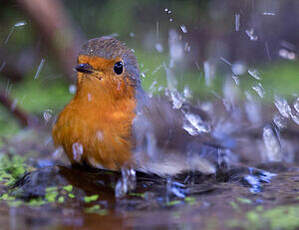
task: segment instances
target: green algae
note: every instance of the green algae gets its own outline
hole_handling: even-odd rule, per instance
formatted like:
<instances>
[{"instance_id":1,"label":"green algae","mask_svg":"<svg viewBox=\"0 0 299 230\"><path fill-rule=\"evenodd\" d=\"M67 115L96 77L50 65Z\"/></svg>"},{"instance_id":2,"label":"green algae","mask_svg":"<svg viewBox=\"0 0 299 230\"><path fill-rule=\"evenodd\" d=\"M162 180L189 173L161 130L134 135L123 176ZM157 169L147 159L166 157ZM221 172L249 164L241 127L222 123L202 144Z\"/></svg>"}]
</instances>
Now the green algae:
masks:
<instances>
[{"instance_id":1,"label":"green algae","mask_svg":"<svg viewBox=\"0 0 299 230\"><path fill-rule=\"evenodd\" d=\"M93 201L96 201L98 199L99 195L95 194L96 195L86 196L84 198L84 202L89 203Z\"/></svg>"},{"instance_id":2,"label":"green algae","mask_svg":"<svg viewBox=\"0 0 299 230\"><path fill-rule=\"evenodd\" d=\"M177 205L181 203L181 200L172 200L174 201L170 201L166 203L166 206L173 206Z\"/></svg>"},{"instance_id":3,"label":"green algae","mask_svg":"<svg viewBox=\"0 0 299 230\"><path fill-rule=\"evenodd\" d=\"M145 193L132 193L132 192L127 195L132 196L134 196L144 198L145 197Z\"/></svg>"},{"instance_id":4,"label":"green algae","mask_svg":"<svg viewBox=\"0 0 299 230\"><path fill-rule=\"evenodd\" d=\"M194 205L196 203L196 199L193 197L187 197L184 199L186 200L184 201L190 205Z\"/></svg>"},{"instance_id":5,"label":"green algae","mask_svg":"<svg viewBox=\"0 0 299 230\"><path fill-rule=\"evenodd\" d=\"M68 192L71 192L73 190L73 186L71 185L66 185L68 186L63 186L63 189Z\"/></svg>"},{"instance_id":6,"label":"green algae","mask_svg":"<svg viewBox=\"0 0 299 230\"><path fill-rule=\"evenodd\" d=\"M101 209L100 205L93 205L93 206L86 208L83 210L87 213L91 213L100 215L104 215L108 214L108 211L105 209Z\"/></svg>"}]
</instances>

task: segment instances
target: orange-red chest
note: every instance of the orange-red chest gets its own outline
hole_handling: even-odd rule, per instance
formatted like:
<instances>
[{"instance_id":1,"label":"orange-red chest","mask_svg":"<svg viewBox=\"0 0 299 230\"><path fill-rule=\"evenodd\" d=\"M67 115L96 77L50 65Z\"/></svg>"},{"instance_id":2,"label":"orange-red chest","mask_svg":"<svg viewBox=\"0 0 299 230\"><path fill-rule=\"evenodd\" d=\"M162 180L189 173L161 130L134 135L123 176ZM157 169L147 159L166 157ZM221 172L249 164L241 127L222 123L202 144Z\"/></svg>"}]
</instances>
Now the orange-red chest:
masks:
<instances>
[{"instance_id":1,"label":"orange-red chest","mask_svg":"<svg viewBox=\"0 0 299 230\"><path fill-rule=\"evenodd\" d=\"M90 82L85 83L75 97L64 109L59 116L57 121L53 129L53 137L55 145L63 147L68 157L72 163L82 163L83 161L94 167L116 170L128 164L132 164L132 123L135 116L135 112L136 102L134 94L134 89L124 85L123 87L127 87L125 91L118 89L122 95L119 97L115 97L112 92L104 91L97 87L91 79Z\"/></svg>"}]
</instances>

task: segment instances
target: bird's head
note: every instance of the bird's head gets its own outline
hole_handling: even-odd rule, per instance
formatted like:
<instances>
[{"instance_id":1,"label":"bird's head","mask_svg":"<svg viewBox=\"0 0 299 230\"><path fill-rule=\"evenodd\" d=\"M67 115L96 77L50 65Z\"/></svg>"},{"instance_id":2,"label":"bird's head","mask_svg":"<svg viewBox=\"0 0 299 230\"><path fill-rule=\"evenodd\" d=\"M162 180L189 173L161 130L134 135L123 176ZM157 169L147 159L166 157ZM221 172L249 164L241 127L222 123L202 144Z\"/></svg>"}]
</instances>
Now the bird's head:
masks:
<instances>
[{"instance_id":1,"label":"bird's head","mask_svg":"<svg viewBox=\"0 0 299 230\"><path fill-rule=\"evenodd\" d=\"M78 73L77 75L78 79L78 90L86 85L91 85L96 88L100 89L101 88L117 94L120 94L128 91L128 87L134 89L140 87L139 69L136 58L132 50L128 48L122 43L114 38L110 37L101 37L99 38L91 39L83 45L78 57L78 63L75 68Z\"/></svg>"}]
</instances>

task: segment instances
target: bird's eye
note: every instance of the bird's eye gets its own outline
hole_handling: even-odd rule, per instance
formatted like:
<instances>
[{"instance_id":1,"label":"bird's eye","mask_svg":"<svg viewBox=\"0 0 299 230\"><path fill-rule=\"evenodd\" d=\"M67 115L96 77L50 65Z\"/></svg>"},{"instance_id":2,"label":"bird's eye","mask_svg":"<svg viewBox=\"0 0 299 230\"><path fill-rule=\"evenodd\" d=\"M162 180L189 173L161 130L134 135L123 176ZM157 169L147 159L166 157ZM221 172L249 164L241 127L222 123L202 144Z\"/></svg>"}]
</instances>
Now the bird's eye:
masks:
<instances>
[{"instance_id":1,"label":"bird's eye","mask_svg":"<svg viewBox=\"0 0 299 230\"><path fill-rule=\"evenodd\" d=\"M123 64L120 60L119 62L116 62L114 66L114 72L118 75L122 74L123 70Z\"/></svg>"}]
</instances>

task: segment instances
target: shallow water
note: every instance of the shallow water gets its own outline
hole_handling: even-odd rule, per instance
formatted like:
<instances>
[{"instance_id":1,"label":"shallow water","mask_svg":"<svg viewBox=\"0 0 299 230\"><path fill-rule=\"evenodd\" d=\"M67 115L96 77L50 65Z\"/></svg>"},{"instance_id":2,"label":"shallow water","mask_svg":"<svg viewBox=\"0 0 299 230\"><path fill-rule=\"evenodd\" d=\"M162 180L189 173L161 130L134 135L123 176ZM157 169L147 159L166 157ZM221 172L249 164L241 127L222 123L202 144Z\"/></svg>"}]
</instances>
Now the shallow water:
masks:
<instances>
[{"instance_id":1,"label":"shallow water","mask_svg":"<svg viewBox=\"0 0 299 230\"><path fill-rule=\"evenodd\" d=\"M161 178L138 174L137 190L120 199L115 199L113 186L119 175L114 173L101 171L97 172L88 172L79 168L73 169L63 166L51 168L40 169L38 178L43 178L44 184L40 184L38 189L34 183L34 173L28 176L32 179L19 186L24 189L21 194L33 197L41 194L43 189L50 186L54 183L58 188L59 196L65 196L64 203L48 202L42 205L32 206L21 204L17 208L11 203L9 207L4 201L1 205L1 223L12 229L72 229L80 227L80 229L113 229L121 227L125 229L142 229L146 228L157 229L181 229L199 227L203 229L228 229L232 227L245 228L279 228L286 224L289 229L294 225L294 229L299 226L298 213L287 210L299 210L299 168L292 168L288 165L274 164L276 165L268 165L267 169L277 173L270 183L262 183L262 192L252 193L250 187L238 180L222 182L213 177L205 178L195 174L194 178L198 179L195 183L185 184L184 190L185 198L179 198L167 191L166 180ZM66 185L73 185L71 193L74 194L74 198L70 198L65 190L60 188ZM229 176L236 175L242 177L245 169L236 169L231 172ZM99 195L97 200L88 202L85 197L95 194ZM276 223L276 217L282 219L281 223ZM297 218L295 223L288 221ZM183 183L178 177L175 181ZM278 212L269 214L270 210ZM95 207L99 205L99 209L89 207Z\"/></svg>"}]
</instances>

